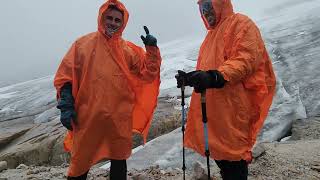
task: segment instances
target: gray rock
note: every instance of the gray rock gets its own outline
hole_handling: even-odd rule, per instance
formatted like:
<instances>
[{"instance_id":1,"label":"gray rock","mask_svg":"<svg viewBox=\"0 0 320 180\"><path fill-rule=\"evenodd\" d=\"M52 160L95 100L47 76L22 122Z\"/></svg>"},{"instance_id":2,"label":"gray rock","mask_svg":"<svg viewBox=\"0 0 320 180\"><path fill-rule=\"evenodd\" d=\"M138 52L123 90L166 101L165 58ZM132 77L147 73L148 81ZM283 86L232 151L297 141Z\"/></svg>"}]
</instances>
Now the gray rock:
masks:
<instances>
[{"instance_id":1,"label":"gray rock","mask_svg":"<svg viewBox=\"0 0 320 180\"><path fill-rule=\"evenodd\" d=\"M201 163L202 162L196 161L193 166L193 179L198 180L206 180L208 179L208 175L206 171L206 167Z\"/></svg>"},{"instance_id":2,"label":"gray rock","mask_svg":"<svg viewBox=\"0 0 320 180\"><path fill-rule=\"evenodd\" d=\"M68 160L68 157L64 151L63 153L62 142L65 134L65 130L60 123L58 118L52 121L35 126L27 132L22 136L16 139L5 147L4 149L0 150L0 160L4 160L8 162L8 167L13 168L17 167L21 163L28 165L42 165L46 164L55 165L59 165L63 163Z\"/></svg>"},{"instance_id":3,"label":"gray rock","mask_svg":"<svg viewBox=\"0 0 320 180\"><path fill-rule=\"evenodd\" d=\"M265 153L266 152L266 148L265 147L263 144L256 144L253 149L252 154L253 158L255 159L259 157Z\"/></svg>"},{"instance_id":4,"label":"gray rock","mask_svg":"<svg viewBox=\"0 0 320 180\"><path fill-rule=\"evenodd\" d=\"M13 126L9 127L5 127L1 128L1 126L0 127L1 129L0 134L0 147L6 147L6 145L7 145L16 139L20 137L26 133L29 130L34 126L29 124L24 125L24 124L17 125L11 124ZM1 151L2 148L0 148Z\"/></svg>"},{"instance_id":5,"label":"gray rock","mask_svg":"<svg viewBox=\"0 0 320 180\"><path fill-rule=\"evenodd\" d=\"M320 165L316 166L312 166L311 169L316 171L320 172Z\"/></svg>"},{"instance_id":6,"label":"gray rock","mask_svg":"<svg viewBox=\"0 0 320 180\"><path fill-rule=\"evenodd\" d=\"M41 172L47 172L48 170L48 168L46 167L40 167L39 170Z\"/></svg>"},{"instance_id":7,"label":"gray rock","mask_svg":"<svg viewBox=\"0 0 320 180\"><path fill-rule=\"evenodd\" d=\"M29 167L28 166L24 164L20 164L16 169L28 169Z\"/></svg>"},{"instance_id":8,"label":"gray rock","mask_svg":"<svg viewBox=\"0 0 320 180\"><path fill-rule=\"evenodd\" d=\"M36 176L32 175L33 176L29 176L28 175L27 180L37 179Z\"/></svg>"},{"instance_id":9,"label":"gray rock","mask_svg":"<svg viewBox=\"0 0 320 180\"><path fill-rule=\"evenodd\" d=\"M140 173L135 175L134 175L130 178L133 180L149 180L148 176L146 174Z\"/></svg>"},{"instance_id":10,"label":"gray rock","mask_svg":"<svg viewBox=\"0 0 320 180\"><path fill-rule=\"evenodd\" d=\"M0 161L0 172L7 169L8 167L7 162L5 161Z\"/></svg>"},{"instance_id":11,"label":"gray rock","mask_svg":"<svg viewBox=\"0 0 320 180\"><path fill-rule=\"evenodd\" d=\"M54 177L63 176L63 173L59 172L55 172L51 175Z\"/></svg>"},{"instance_id":12,"label":"gray rock","mask_svg":"<svg viewBox=\"0 0 320 180\"><path fill-rule=\"evenodd\" d=\"M292 130L292 135L290 139L291 140L307 140L320 139L320 117L312 117L305 119L301 120L297 120L293 122Z\"/></svg>"},{"instance_id":13,"label":"gray rock","mask_svg":"<svg viewBox=\"0 0 320 180\"><path fill-rule=\"evenodd\" d=\"M32 169L34 170L29 170L27 173L27 175L38 174L40 173L39 169Z\"/></svg>"},{"instance_id":14,"label":"gray rock","mask_svg":"<svg viewBox=\"0 0 320 180\"><path fill-rule=\"evenodd\" d=\"M107 178L103 177L96 177L95 180L105 180Z\"/></svg>"},{"instance_id":15,"label":"gray rock","mask_svg":"<svg viewBox=\"0 0 320 180\"><path fill-rule=\"evenodd\" d=\"M160 172L162 175L166 174L166 171L164 170L160 170Z\"/></svg>"}]
</instances>

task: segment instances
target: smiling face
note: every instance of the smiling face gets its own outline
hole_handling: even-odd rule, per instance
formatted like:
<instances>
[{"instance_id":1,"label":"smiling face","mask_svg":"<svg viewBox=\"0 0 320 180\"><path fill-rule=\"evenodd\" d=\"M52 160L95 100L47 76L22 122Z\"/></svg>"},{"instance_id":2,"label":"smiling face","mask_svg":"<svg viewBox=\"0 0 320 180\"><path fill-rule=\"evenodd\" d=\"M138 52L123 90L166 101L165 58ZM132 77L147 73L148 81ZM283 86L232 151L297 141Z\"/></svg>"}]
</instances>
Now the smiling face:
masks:
<instances>
[{"instance_id":1,"label":"smiling face","mask_svg":"<svg viewBox=\"0 0 320 180\"><path fill-rule=\"evenodd\" d=\"M123 23L123 16L122 12L114 8L109 8L104 14L103 16L104 20L105 34L110 37L115 33L122 27Z\"/></svg>"},{"instance_id":2,"label":"smiling face","mask_svg":"<svg viewBox=\"0 0 320 180\"><path fill-rule=\"evenodd\" d=\"M210 27L215 26L216 22L216 15L214 9L212 5L212 1L210 0L204 0L199 3L199 8L201 13L207 22Z\"/></svg>"}]
</instances>

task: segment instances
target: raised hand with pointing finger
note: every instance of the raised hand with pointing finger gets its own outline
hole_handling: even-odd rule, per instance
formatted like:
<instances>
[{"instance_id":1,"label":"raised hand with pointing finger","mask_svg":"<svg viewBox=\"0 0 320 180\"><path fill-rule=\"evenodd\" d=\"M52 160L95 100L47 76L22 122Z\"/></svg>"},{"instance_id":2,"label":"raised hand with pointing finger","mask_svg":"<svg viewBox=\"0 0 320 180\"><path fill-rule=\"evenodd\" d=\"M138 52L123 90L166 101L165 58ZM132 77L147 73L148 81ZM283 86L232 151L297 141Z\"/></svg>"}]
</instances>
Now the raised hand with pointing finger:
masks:
<instances>
[{"instance_id":1,"label":"raised hand with pointing finger","mask_svg":"<svg viewBox=\"0 0 320 180\"><path fill-rule=\"evenodd\" d=\"M141 37L141 38L143 42L145 45L146 46L157 46L157 39L153 36L149 34L149 29L145 26L144 25L144 29L146 33L146 37L145 38L142 34Z\"/></svg>"}]
</instances>

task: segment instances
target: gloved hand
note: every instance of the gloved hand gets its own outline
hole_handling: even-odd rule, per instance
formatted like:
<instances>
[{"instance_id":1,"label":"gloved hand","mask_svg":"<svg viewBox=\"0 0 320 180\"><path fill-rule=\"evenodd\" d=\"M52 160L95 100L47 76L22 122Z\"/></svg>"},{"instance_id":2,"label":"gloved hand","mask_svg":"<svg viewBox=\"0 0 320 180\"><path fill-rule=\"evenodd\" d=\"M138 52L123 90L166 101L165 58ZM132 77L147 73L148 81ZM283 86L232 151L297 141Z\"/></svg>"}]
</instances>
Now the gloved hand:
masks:
<instances>
[{"instance_id":1,"label":"gloved hand","mask_svg":"<svg viewBox=\"0 0 320 180\"><path fill-rule=\"evenodd\" d=\"M76 113L74 109L74 99L72 95L72 87L71 83L67 83L61 88L60 99L58 100L58 104L57 108L60 109L61 113L60 120L63 126L67 128L67 129L71 131L73 130L72 125L72 120L75 124L76 117Z\"/></svg>"},{"instance_id":2,"label":"gloved hand","mask_svg":"<svg viewBox=\"0 0 320 180\"><path fill-rule=\"evenodd\" d=\"M199 71L194 71L187 73L181 70L178 70L178 74L175 75L175 77L177 81L177 88L181 88L183 84L183 86L191 86L189 79L194 73L198 72Z\"/></svg>"},{"instance_id":3,"label":"gloved hand","mask_svg":"<svg viewBox=\"0 0 320 180\"><path fill-rule=\"evenodd\" d=\"M219 71L215 70L211 70L207 71L194 71L188 78L189 83L192 88L193 86L196 93L200 93L210 88L223 88L226 81L224 79L222 75Z\"/></svg>"},{"instance_id":4,"label":"gloved hand","mask_svg":"<svg viewBox=\"0 0 320 180\"><path fill-rule=\"evenodd\" d=\"M144 29L146 33L146 37L145 38L142 34L141 37L141 38L143 42L145 45L146 46L155 46L156 48L157 44L157 39L153 36L149 34L149 31L147 27L145 26L144 25Z\"/></svg>"},{"instance_id":5,"label":"gloved hand","mask_svg":"<svg viewBox=\"0 0 320 180\"><path fill-rule=\"evenodd\" d=\"M72 125L72 121L75 122L74 120L76 117L76 112L72 109L66 110L62 110L61 108L61 113L60 120L63 126L67 128L67 129L71 131L73 130Z\"/></svg>"},{"instance_id":6,"label":"gloved hand","mask_svg":"<svg viewBox=\"0 0 320 180\"><path fill-rule=\"evenodd\" d=\"M220 72L216 70L202 71L200 70L194 71L187 73L183 71L179 70L178 71L178 75L177 73L175 77L177 80L177 87L180 88L183 86L181 85L194 87L196 93L200 93L209 88L222 88L226 82Z\"/></svg>"}]
</instances>

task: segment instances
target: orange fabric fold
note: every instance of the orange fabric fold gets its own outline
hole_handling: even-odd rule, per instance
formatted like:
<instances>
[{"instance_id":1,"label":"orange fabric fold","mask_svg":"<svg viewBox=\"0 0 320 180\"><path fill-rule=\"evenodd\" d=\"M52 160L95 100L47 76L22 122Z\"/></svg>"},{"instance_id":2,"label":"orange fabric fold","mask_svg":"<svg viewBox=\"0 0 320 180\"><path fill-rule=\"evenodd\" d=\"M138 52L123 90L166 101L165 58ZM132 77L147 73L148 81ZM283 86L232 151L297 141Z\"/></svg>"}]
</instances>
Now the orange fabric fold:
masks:
<instances>
[{"instance_id":1,"label":"orange fabric fold","mask_svg":"<svg viewBox=\"0 0 320 180\"><path fill-rule=\"evenodd\" d=\"M246 16L239 14L235 14L230 0L211 0L217 17L216 25L210 28L204 19L204 23L208 30L207 36L201 46L197 64L197 70L219 70L227 81L224 88L220 89L208 89L206 93L208 124L209 147L212 159L221 160L237 161L242 159L250 162L252 148L267 116L275 91L276 82L271 61L269 57L259 30L256 26L253 21ZM200 98L201 94L193 93L187 121L185 146L193 149L197 152L204 156L205 149Z\"/></svg>"},{"instance_id":2,"label":"orange fabric fold","mask_svg":"<svg viewBox=\"0 0 320 180\"><path fill-rule=\"evenodd\" d=\"M77 114L76 123L73 124L73 131L68 131L64 143L65 150L71 152L71 160L68 172L68 176L78 176L83 174L88 171L91 166L104 159L126 159L131 155L132 143L132 132L140 133L146 141L153 114L156 107L160 83L160 70L161 58L159 49L156 47L146 47L146 51L130 42L123 40L121 36L124 29L128 21L129 14L124 5L116 0L110 0L102 5L99 12L98 23L98 31L91 33L80 38L74 43L63 59L55 76L54 83L59 95L61 87L67 82L72 82L73 96L75 99L75 109ZM106 37L102 25L102 15L108 8L111 4L116 6L124 12L124 22L123 27L110 38Z\"/></svg>"}]
</instances>

